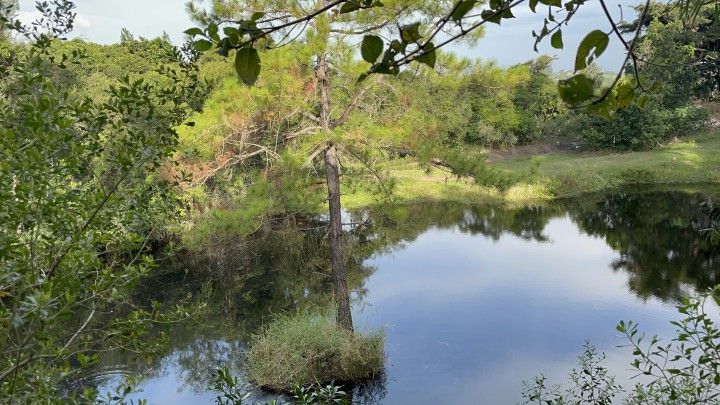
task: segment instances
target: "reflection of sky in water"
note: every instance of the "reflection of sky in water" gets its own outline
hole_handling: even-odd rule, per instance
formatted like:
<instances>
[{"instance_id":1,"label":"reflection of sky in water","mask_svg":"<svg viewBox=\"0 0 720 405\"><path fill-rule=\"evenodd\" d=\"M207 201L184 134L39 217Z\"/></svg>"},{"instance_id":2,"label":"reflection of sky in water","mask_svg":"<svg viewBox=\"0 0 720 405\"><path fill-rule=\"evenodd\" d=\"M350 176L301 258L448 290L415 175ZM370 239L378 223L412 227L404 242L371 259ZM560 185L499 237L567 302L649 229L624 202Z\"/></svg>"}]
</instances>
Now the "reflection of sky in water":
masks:
<instances>
[{"instance_id":1,"label":"reflection of sky in water","mask_svg":"<svg viewBox=\"0 0 720 405\"><path fill-rule=\"evenodd\" d=\"M644 303L627 290L625 273L608 270L608 264L617 256L602 240L582 235L570 220L562 218L552 220L544 230L551 240L547 243L530 242L511 236L504 236L498 241L453 230L431 230L394 254L377 258L372 262L380 269L365 283L368 293L362 313L356 317L360 325L386 325L386 345L388 376L386 403L477 403L479 398L494 403L513 403L518 400L522 380L531 378L540 371L560 381L572 367L585 339L591 339L600 349L609 353L608 363L619 377L626 374L628 359L613 349L623 341L617 337L614 327L621 318L639 320L644 328L655 331L666 329L667 321L675 315L673 307L653 300Z\"/></svg>"},{"instance_id":2,"label":"reflection of sky in water","mask_svg":"<svg viewBox=\"0 0 720 405\"><path fill-rule=\"evenodd\" d=\"M359 328L383 326L386 330L387 380L385 404L460 403L514 403L520 399L521 383L542 371L554 382L564 382L587 338L608 355L607 364L623 383L631 374L627 349L616 349L624 342L615 331L615 324L622 319L640 321L642 329L654 333L669 330L668 320L675 318L674 308L655 299L642 300L628 290L628 273L612 271L609 266L618 256L602 239L586 236L567 216L551 219L542 233L549 238L548 242L529 241L505 234L498 241L479 235L470 235L455 229L430 229L392 253L374 258L370 264L379 269L364 283L368 293L356 307L356 322ZM145 382L138 397L148 399L150 404L191 404L212 402L215 394L187 386L187 376L178 360L183 355L180 349L162 361L159 372ZM209 360L206 369L212 369L216 364Z\"/></svg>"}]
</instances>

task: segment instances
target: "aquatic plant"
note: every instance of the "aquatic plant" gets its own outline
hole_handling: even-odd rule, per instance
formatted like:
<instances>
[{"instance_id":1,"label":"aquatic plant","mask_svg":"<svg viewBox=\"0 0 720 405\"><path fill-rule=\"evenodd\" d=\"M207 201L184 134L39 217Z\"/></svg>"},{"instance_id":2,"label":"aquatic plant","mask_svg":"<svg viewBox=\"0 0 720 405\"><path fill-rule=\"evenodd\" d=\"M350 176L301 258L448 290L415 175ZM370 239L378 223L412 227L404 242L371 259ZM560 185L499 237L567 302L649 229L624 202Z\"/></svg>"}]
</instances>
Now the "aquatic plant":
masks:
<instances>
[{"instance_id":1,"label":"aquatic plant","mask_svg":"<svg viewBox=\"0 0 720 405\"><path fill-rule=\"evenodd\" d=\"M335 405L349 404L348 396L341 386L332 382L324 386L319 384L315 384L306 386L294 385L292 389L292 403L298 405L312 405L316 404ZM241 383L237 377L233 376L229 368L225 366L219 368L213 373L214 381L212 388L218 392L215 402L218 405L237 405L253 403L251 399L251 393L246 384ZM270 401L261 403L264 405L278 405L286 403L277 399Z\"/></svg>"},{"instance_id":2,"label":"aquatic plant","mask_svg":"<svg viewBox=\"0 0 720 405\"><path fill-rule=\"evenodd\" d=\"M251 381L261 387L279 391L290 391L295 384L306 385L326 383L332 381L357 382L373 378L381 372L384 358L383 349L384 337L381 332L373 332L366 334L350 332L337 327L332 315L320 314L300 313L293 315L282 315L266 326L262 332L251 339L247 356L248 377Z\"/></svg>"}]
</instances>

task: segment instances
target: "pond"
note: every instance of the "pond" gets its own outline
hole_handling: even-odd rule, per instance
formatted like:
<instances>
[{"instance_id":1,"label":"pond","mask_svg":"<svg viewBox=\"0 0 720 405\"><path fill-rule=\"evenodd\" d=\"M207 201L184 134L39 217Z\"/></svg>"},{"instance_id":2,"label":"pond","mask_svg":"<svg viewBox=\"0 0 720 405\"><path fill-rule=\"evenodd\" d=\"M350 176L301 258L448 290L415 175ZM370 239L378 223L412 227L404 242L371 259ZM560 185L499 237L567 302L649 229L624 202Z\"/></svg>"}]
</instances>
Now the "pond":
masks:
<instances>
[{"instance_id":1,"label":"pond","mask_svg":"<svg viewBox=\"0 0 720 405\"><path fill-rule=\"evenodd\" d=\"M541 372L555 382L563 382L587 339L607 355L606 364L624 386L631 387L630 352L614 328L619 320L637 320L643 330L668 336L672 331L668 321L677 318L674 306L680 296L706 289L720 281L720 254L703 231L713 221L709 213L710 193L701 191L635 190L585 196L530 208L500 208L432 203L388 207L348 215L346 252L355 321L357 328L383 328L386 335L386 370L383 379L353 390L356 403L410 404L455 403L517 403L523 383ZM164 358L142 363L119 355L107 355L92 382L107 387L128 371L139 371L147 376L137 395L152 404L210 404L216 394L208 390L211 372L219 365L230 364L241 376L244 341L274 313L328 305L331 289L322 219L301 221L286 219L259 231L257 236L243 243L220 241L200 254L182 255L165 264L166 270L145 284L137 300L181 301L191 295L209 301L209 311L200 322L168 328L172 348ZM272 398L259 392L258 398Z\"/></svg>"}]
</instances>

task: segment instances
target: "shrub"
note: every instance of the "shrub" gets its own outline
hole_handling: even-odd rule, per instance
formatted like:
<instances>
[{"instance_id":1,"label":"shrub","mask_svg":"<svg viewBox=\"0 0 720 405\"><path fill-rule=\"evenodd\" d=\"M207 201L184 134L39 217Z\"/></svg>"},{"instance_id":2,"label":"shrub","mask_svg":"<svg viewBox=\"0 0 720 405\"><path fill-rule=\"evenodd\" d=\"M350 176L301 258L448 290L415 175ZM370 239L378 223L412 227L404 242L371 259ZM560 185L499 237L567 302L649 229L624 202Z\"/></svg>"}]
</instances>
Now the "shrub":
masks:
<instances>
[{"instance_id":1,"label":"shrub","mask_svg":"<svg viewBox=\"0 0 720 405\"><path fill-rule=\"evenodd\" d=\"M564 385L550 385L545 376L541 374L532 381L524 383L522 394L526 404L534 403L552 405L575 404L593 404L610 405L614 403L633 404L716 404L720 395L720 358L717 351L720 346L720 331L716 323L718 306L720 302L720 286L696 298L684 298L676 308L683 318L677 321L670 321L675 327L674 339L663 341L657 336L650 336L640 331L636 322L620 322L615 328L629 343L624 346L632 350L633 360L630 364L637 377L643 376L644 380L636 383L632 391L625 391L608 372L604 354L599 354L591 344L587 343L583 354L578 357L579 367L570 373L570 381ZM625 398L619 395L626 392Z\"/></svg>"},{"instance_id":2,"label":"shrub","mask_svg":"<svg viewBox=\"0 0 720 405\"><path fill-rule=\"evenodd\" d=\"M689 106L670 109L655 105L649 105L642 109L634 106L621 110L611 119L591 116L582 112L569 112L548 121L543 128L544 136L557 137L579 137L588 146L594 148L608 148L622 150L639 150L656 146L665 140L674 136L682 136L702 128L707 124L709 117L707 109Z\"/></svg>"},{"instance_id":3,"label":"shrub","mask_svg":"<svg viewBox=\"0 0 720 405\"><path fill-rule=\"evenodd\" d=\"M592 146L602 148L610 148L622 150L638 150L657 145L661 140L669 136L671 132L669 125L671 112L657 108L651 108L641 109L635 106L618 111L614 118L610 120L591 116L591 125L595 130L582 133L584 140Z\"/></svg>"},{"instance_id":4,"label":"shrub","mask_svg":"<svg viewBox=\"0 0 720 405\"><path fill-rule=\"evenodd\" d=\"M300 313L300 314L279 316L260 333L252 338L247 353L247 370L249 379L261 387L277 391L289 391L294 386L338 381L350 383L371 379L382 371L384 358L383 351L384 336L379 331L365 335L348 332L337 327L332 317L325 314Z\"/></svg>"},{"instance_id":5,"label":"shrub","mask_svg":"<svg viewBox=\"0 0 720 405\"><path fill-rule=\"evenodd\" d=\"M686 106L675 109L674 114L674 118L671 123L672 130L678 135L682 135L701 129L707 125L710 115L709 110L705 108L700 108L692 106Z\"/></svg>"}]
</instances>

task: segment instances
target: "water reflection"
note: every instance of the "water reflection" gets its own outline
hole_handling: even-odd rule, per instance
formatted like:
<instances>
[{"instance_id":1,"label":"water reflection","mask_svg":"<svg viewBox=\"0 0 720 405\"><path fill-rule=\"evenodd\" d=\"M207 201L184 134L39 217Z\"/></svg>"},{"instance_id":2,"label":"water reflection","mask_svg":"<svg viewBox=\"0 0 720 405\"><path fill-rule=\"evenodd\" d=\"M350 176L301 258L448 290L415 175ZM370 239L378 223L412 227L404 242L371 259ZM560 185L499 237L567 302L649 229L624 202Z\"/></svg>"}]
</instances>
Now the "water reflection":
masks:
<instances>
[{"instance_id":1,"label":"water reflection","mask_svg":"<svg viewBox=\"0 0 720 405\"><path fill-rule=\"evenodd\" d=\"M654 296L664 300L676 299L682 295L682 287L690 285L696 290L709 288L719 282L718 250L703 231L711 227L714 221L712 212L703 206L712 205L712 200L699 194L689 194L674 192L662 192L653 195L622 193L588 201L584 204L574 204L574 209L567 210L582 231L590 235L601 237L621 256L611 264L613 269L625 271L630 275L629 286L635 293L644 298Z\"/></svg>"},{"instance_id":2,"label":"water reflection","mask_svg":"<svg viewBox=\"0 0 720 405\"><path fill-rule=\"evenodd\" d=\"M594 195L537 207L510 209L452 204L417 204L349 214L348 221L356 224L346 233L346 256L358 327L385 327L387 363L385 380L354 390L355 403L474 403L478 402L515 403L522 380L541 370L550 375L564 373L587 338L610 354L611 368L622 377L627 375L627 356L614 348L619 342L613 332L617 320L634 318L653 331L667 331L667 321L675 316L671 303L687 291L708 288L718 282L720 253L702 232L714 220L710 211L702 207L713 200L705 194L664 191ZM163 272L146 283L136 299L172 302L193 295L208 301L210 310L199 323L171 328L172 350L167 357L148 364L115 354L104 359L104 367L124 367L145 372L149 377L140 396L154 403L206 403L214 397L206 391L212 370L217 364L230 363L241 373L244 342L272 313L327 305L332 289L322 220L285 220L262 229L253 239L237 243L216 243L201 254L180 254L169 260Z\"/></svg>"}]
</instances>

